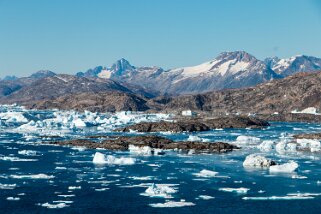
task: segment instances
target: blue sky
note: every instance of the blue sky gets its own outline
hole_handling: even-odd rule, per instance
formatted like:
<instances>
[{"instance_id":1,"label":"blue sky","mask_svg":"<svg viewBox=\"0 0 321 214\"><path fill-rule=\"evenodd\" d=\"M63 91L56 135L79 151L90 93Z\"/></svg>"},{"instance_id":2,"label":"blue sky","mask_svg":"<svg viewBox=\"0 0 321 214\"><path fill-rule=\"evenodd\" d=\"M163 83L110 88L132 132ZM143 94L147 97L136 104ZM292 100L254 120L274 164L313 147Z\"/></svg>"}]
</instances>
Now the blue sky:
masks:
<instances>
[{"instance_id":1,"label":"blue sky","mask_svg":"<svg viewBox=\"0 0 321 214\"><path fill-rule=\"evenodd\" d=\"M321 1L317 0L183 0L11 0L0 0L0 76L10 75L25 76L41 69L49 69L58 73L75 73L99 65L109 65L121 57L128 59L134 65L154 65L170 68L198 64L212 59L222 51L245 50L260 59L274 55L282 57L288 57L299 54L305 54L321 57Z\"/></svg>"}]
</instances>

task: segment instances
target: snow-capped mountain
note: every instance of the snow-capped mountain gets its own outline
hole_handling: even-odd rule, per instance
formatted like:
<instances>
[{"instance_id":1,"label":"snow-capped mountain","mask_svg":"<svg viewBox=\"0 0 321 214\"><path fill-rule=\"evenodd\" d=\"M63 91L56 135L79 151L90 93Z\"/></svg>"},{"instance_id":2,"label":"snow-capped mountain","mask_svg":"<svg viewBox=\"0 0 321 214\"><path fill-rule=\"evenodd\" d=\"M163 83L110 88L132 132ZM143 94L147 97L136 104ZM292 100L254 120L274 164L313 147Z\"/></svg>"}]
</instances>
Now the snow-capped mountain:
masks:
<instances>
[{"instance_id":1,"label":"snow-capped mountain","mask_svg":"<svg viewBox=\"0 0 321 214\"><path fill-rule=\"evenodd\" d=\"M213 60L196 66L180 68L171 70L165 74L170 77L168 78L173 80L169 86L166 92L183 94L190 93L196 93L229 88L240 88L254 85L280 77L275 72L265 65L265 63L257 59L253 56L243 51L236 51L234 52L223 52Z\"/></svg>"},{"instance_id":2,"label":"snow-capped mountain","mask_svg":"<svg viewBox=\"0 0 321 214\"><path fill-rule=\"evenodd\" d=\"M300 72L309 72L319 70L321 69L321 59L315 57L303 55L298 55L285 59L279 59L278 57L274 57L265 59L265 63L273 70L278 74L279 74L284 77Z\"/></svg>"},{"instance_id":3,"label":"snow-capped mountain","mask_svg":"<svg viewBox=\"0 0 321 214\"><path fill-rule=\"evenodd\" d=\"M126 59L120 59L109 68L101 66L91 69L84 73L78 73L77 76L109 78L120 81L138 85L147 88L151 88L166 94L176 94L197 93L228 88L235 88L251 86L280 77L263 62L257 59L253 56L243 51L237 51L233 52L227 52L221 53L218 57L213 60L194 66L165 70L159 67L138 67L132 66Z\"/></svg>"}]
</instances>

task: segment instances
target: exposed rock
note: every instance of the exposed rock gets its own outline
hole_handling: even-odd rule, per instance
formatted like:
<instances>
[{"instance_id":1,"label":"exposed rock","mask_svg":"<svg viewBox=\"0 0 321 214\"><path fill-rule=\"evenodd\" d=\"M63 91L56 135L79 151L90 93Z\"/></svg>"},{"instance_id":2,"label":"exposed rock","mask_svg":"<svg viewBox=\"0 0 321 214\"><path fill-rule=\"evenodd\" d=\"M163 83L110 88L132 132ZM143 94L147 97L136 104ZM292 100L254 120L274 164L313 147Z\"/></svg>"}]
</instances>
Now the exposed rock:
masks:
<instances>
[{"instance_id":1,"label":"exposed rock","mask_svg":"<svg viewBox=\"0 0 321 214\"><path fill-rule=\"evenodd\" d=\"M302 134L294 135L293 137L297 139L316 139L320 140L321 138L321 133L306 133Z\"/></svg>"},{"instance_id":2,"label":"exposed rock","mask_svg":"<svg viewBox=\"0 0 321 214\"><path fill-rule=\"evenodd\" d=\"M235 90L228 90L212 92L196 95L188 95L175 97L171 97L167 99L160 99L167 102L160 102L159 98L149 101L148 105L156 109L161 109L169 111L178 111L188 109L195 111L199 111L210 112L215 114L236 113L249 113L272 114L275 112L279 112L281 114L286 114L296 109L301 110L310 107L314 107L320 111L321 109L321 72L314 73L301 73L279 80L275 80L253 87Z\"/></svg>"},{"instance_id":3,"label":"exposed rock","mask_svg":"<svg viewBox=\"0 0 321 214\"><path fill-rule=\"evenodd\" d=\"M188 142L182 141L176 142L172 140L163 137L155 136L109 136L111 137L99 143L94 141L82 139L76 140L57 141L49 142L43 142L49 144L53 144L67 146L79 146L86 147L91 149L102 148L110 150L128 150L130 144L139 147L148 146L153 149L165 149L163 150L172 149L170 150L176 149L184 151L194 150L195 152L204 153L209 153L226 152L231 151L238 148L237 146L222 142L208 143L210 142Z\"/></svg>"},{"instance_id":4,"label":"exposed rock","mask_svg":"<svg viewBox=\"0 0 321 214\"><path fill-rule=\"evenodd\" d=\"M51 100L40 101L29 107L40 109L50 109L54 108L64 110L73 109L78 111L82 111L86 110L94 112L105 112L128 111L145 111L150 108L146 105L146 100L141 96L130 93L118 92L114 91L112 92L83 93L62 96L55 99Z\"/></svg>"},{"instance_id":5,"label":"exposed rock","mask_svg":"<svg viewBox=\"0 0 321 214\"><path fill-rule=\"evenodd\" d=\"M203 119L205 120L197 119L190 119L181 120L174 122L163 121L157 122L144 122L128 126L124 128L118 129L118 131L129 132L130 130L134 130L140 132L165 132L169 131L174 132L186 132L203 131L207 131L212 129L223 128L260 128L264 127L269 126L269 123L263 120L255 118L247 117L240 117L222 117L210 119Z\"/></svg>"}]
</instances>

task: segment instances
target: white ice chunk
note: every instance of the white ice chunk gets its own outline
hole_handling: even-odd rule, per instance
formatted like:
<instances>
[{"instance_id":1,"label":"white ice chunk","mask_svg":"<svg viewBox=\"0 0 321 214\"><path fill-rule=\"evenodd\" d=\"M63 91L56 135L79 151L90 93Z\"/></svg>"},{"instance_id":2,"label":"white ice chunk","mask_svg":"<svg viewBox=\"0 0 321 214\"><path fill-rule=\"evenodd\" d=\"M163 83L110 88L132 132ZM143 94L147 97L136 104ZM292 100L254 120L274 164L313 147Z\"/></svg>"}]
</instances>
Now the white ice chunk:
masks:
<instances>
[{"instance_id":1,"label":"white ice chunk","mask_svg":"<svg viewBox=\"0 0 321 214\"><path fill-rule=\"evenodd\" d=\"M200 177L204 177L208 178L210 177L214 177L219 173L214 171L204 169L202 170L198 173L194 173L195 176Z\"/></svg>"},{"instance_id":2,"label":"white ice chunk","mask_svg":"<svg viewBox=\"0 0 321 214\"><path fill-rule=\"evenodd\" d=\"M238 144L247 145L255 145L259 143L260 142L260 138L255 137L251 136L246 136L240 135L242 136L238 136L236 140L237 145Z\"/></svg>"},{"instance_id":3,"label":"white ice chunk","mask_svg":"<svg viewBox=\"0 0 321 214\"><path fill-rule=\"evenodd\" d=\"M229 192L235 192L239 194L246 194L250 189L242 187L238 188L219 188L220 191Z\"/></svg>"},{"instance_id":4,"label":"white ice chunk","mask_svg":"<svg viewBox=\"0 0 321 214\"><path fill-rule=\"evenodd\" d=\"M275 173L291 173L295 171L299 166L296 162L292 161L288 161L290 162L284 164L278 165L270 166L270 172Z\"/></svg>"},{"instance_id":5,"label":"white ice chunk","mask_svg":"<svg viewBox=\"0 0 321 214\"><path fill-rule=\"evenodd\" d=\"M12 178L19 179L51 179L55 177L56 176L44 174L40 173L42 174L23 175L11 175Z\"/></svg>"},{"instance_id":6,"label":"white ice chunk","mask_svg":"<svg viewBox=\"0 0 321 214\"><path fill-rule=\"evenodd\" d=\"M172 187L169 186L165 184L159 185L161 184L153 184L147 188L145 192L140 195L142 195L152 197L168 198L172 198L172 195L170 194L173 194L177 192L177 190Z\"/></svg>"},{"instance_id":7,"label":"white ice chunk","mask_svg":"<svg viewBox=\"0 0 321 214\"><path fill-rule=\"evenodd\" d=\"M300 148L304 149L308 149L312 152L317 152L321 150L321 146L320 141L311 139L297 139L297 143L298 143Z\"/></svg>"},{"instance_id":8,"label":"white ice chunk","mask_svg":"<svg viewBox=\"0 0 321 214\"><path fill-rule=\"evenodd\" d=\"M257 154L250 154L252 155L248 155L244 161L243 164L244 167L269 167L275 163L271 160Z\"/></svg>"},{"instance_id":9,"label":"white ice chunk","mask_svg":"<svg viewBox=\"0 0 321 214\"><path fill-rule=\"evenodd\" d=\"M274 149L274 146L275 142L270 140L264 140L262 143L257 146L258 149L265 152L270 151Z\"/></svg>"},{"instance_id":10,"label":"white ice chunk","mask_svg":"<svg viewBox=\"0 0 321 214\"><path fill-rule=\"evenodd\" d=\"M108 155L107 157L103 154L99 152L96 152L93 159L93 163L96 164L102 164L119 165L131 165L135 164L136 159L132 158L127 158L123 157L117 158L111 155Z\"/></svg>"},{"instance_id":11,"label":"white ice chunk","mask_svg":"<svg viewBox=\"0 0 321 214\"><path fill-rule=\"evenodd\" d=\"M195 204L191 202L181 201L178 202L174 201L168 201L164 203L158 203L150 204L151 207L158 208L167 208L180 207L191 206L195 206Z\"/></svg>"}]
</instances>

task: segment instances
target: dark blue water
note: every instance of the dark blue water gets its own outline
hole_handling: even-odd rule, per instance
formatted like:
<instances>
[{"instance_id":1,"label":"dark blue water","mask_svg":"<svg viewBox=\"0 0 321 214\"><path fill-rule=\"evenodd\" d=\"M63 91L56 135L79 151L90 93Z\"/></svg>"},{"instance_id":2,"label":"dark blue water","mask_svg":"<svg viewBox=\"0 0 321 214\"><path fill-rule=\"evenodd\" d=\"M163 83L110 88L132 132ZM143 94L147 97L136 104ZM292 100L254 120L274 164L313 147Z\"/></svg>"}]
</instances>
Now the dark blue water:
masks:
<instances>
[{"instance_id":1,"label":"dark blue water","mask_svg":"<svg viewBox=\"0 0 321 214\"><path fill-rule=\"evenodd\" d=\"M54 213L58 212L67 213L320 213L321 203L321 196L315 195L309 199L285 200L244 200L244 197L265 197L278 196L282 197L292 193L321 193L321 186L318 182L321 178L321 170L320 155L316 153L304 153L300 152L282 155L278 154L274 151L263 153L254 148L246 148L226 154L200 155L187 155L174 152L168 152L163 156L134 156L126 152L111 152L104 150L99 151L119 157L136 157L136 163L132 165L96 165L92 163L93 156L97 150L86 150L80 151L72 148L44 145L40 144L36 134L35 138L27 140L23 135L4 128L1 132L0 141L0 213ZM320 131L321 126L314 124L290 123L272 123L272 126L264 130L220 130L198 133L200 137L214 141L222 141L229 142L234 141L238 135L245 135L258 137L263 140L271 139L278 140L282 133L292 134L306 132L316 132ZM296 173L286 174L270 174L268 170L259 169L251 170L245 169L242 164L247 155L256 152L263 154L267 157L283 162L294 160L300 165ZM172 198L160 198L141 195L151 183L160 184L174 184L177 192L172 194ZM152 207L151 204L163 203L168 200L178 202L182 200L193 203L194 206L163 208ZM222 177L203 178L194 175L204 169L215 171ZM236 188L244 187L250 190L245 194L218 190L225 187ZM176 140L187 139L188 134L174 134L165 136ZM29 156L20 152L24 150L37 151ZM303 179L291 178L295 175L307 177ZM211 197L208 201L199 197L203 195ZM86 135L86 132L78 132L77 135ZM49 209L46 203L54 206ZM61 208L54 205L61 204Z\"/></svg>"}]
</instances>

